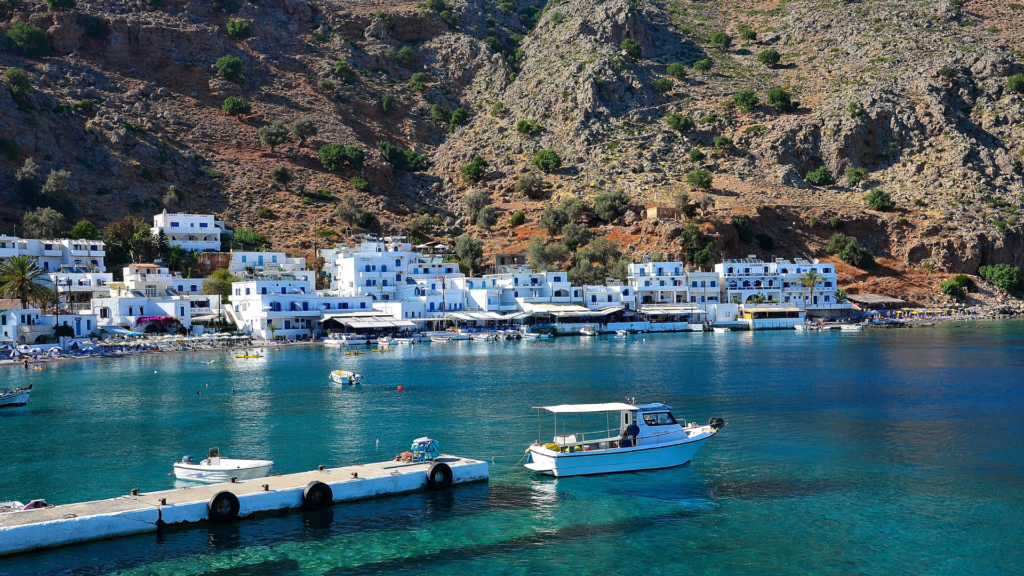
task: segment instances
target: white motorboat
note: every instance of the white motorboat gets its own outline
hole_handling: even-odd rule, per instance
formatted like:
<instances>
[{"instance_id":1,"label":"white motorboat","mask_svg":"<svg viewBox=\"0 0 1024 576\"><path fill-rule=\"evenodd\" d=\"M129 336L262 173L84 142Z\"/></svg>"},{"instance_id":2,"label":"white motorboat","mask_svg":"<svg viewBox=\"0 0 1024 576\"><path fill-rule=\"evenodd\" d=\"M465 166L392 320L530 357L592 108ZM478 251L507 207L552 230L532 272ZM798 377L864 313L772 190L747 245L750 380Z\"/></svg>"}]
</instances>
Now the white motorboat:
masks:
<instances>
[{"instance_id":1,"label":"white motorboat","mask_svg":"<svg viewBox=\"0 0 1024 576\"><path fill-rule=\"evenodd\" d=\"M865 325L861 324L840 324L840 330L845 331L862 331L866 329Z\"/></svg>"},{"instance_id":2,"label":"white motorboat","mask_svg":"<svg viewBox=\"0 0 1024 576\"><path fill-rule=\"evenodd\" d=\"M798 331L810 331L816 329L812 324L804 323L798 324L794 325L794 329Z\"/></svg>"},{"instance_id":3,"label":"white motorboat","mask_svg":"<svg viewBox=\"0 0 1024 576\"><path fill-rule=\"evenodd\" d=\"M699 449L725 425L721 418L712 418L707 425L679 423L671 413L671 407L660 403L636 405L621 403L563 405L538 407L538 419L542 409L555 415L555 434L552 442L541 445L539 440L529 447L525 467L533 471L558 477L648 470L678 466L689 462ZM578 425L581 430L570 433L568 427ZM614 415L617 425L611 425L610 420ZM583 432L586 428L597 432Z\"/></svg>"},{"instance_id":4,"label":"white motorboat","mask_svg":"<svg viewBox=\"0 0 1024 576\"><path fill-rule=\"evenodd\" d=\"M389 337L385 336L384 336L377 338L377 344L380 346L387 346L393 343L393 339Z\"/></svg>"},{"instance_id":5,"label":"white motorboat","mask_svg":"<svg viewBox=\"0 0 1024 576\"><path fill-rule=\"evenodd\" d=\"M430 341L436 343L449 343L454 340L451 335L433 335L430 337Z\"/></svg>"},{"instance_id":6,"label":"white motorboat","mask_svg":"<svg viewBox=\"0 0 1024 576\"><path fill-rule=\"evenodd\" d=\"M473 334L471 338L475 341L492 341L496 339L495 335L491 334Z\"/></svg>"},{"instance_id":7,"label":"white motorboat","mask_svg":"<svg viewBox=\"0 0 1024 576\"><path fill-rule=\"evenodd\" d=\"M238 480L250 480L265 477L273 465L274 461L264 460L230 459L221 457L219 448L211 448L207 458L196 464L191 456L184 456L181 461L173 463L174 473L177 479L191 481L209 483L216 483L229 482L232 477Z\"/></svg>"},{"instance_id":8,"label":"white motorboat","mask_svg":"<svg viewBox=\"0 0 1024 576\"><path fill-rule=\"evenodd\" d=\"M360 374L345 370L335 370L330 373L330 377L334 383L345 385L357 385L363 383L363 378Z\"/></svg>"},{"instance_id":9,"label":"white motorboat","mask_svg":"<svg viewBox=\"0 0 1024 576\"><path fill-rule=\"evenodd\" d=\"M731 332L731 328L727 327L713 327L713 332L715 333L722 334Z\"/></svg>"},{"instance_id":10,"label":"white motorboat","mask_svg":"<svg viewBox=\"0 0 1024 576\"><path fill-rule=\"evenodd\" d=\"M616 330L616 335L622 337L624 337L630 335L630 331L628 330Z\"/></svg>"},{"instance_id":11,"label":"white motorboat","mask_svg":"<svg viewBox=\"0 0 1024 576\"><path fill-rule=\"evenodd\" d=\"M581 336L586 336L591 337L598 336L598 333L596 329L593 325L587 324L582 327L579 332Z\"/></svg>"},{"instance_id":12,"label":"white motorboat","mask_svg":"<svg viewBox=\"0 0 1024 576\"><path fill-rule=\"evenodd\" d=\"M391 338L391 343L398 344L412 344L415 340L412 338L399 337Z\"/></svg>"},{"instance_id":13,"label":"white motorboat","mask_svg":"<svg viewBox=\"0 0 1024 576\"><path fill-rule=\"evenodd\" d=\"M32 387L31 385L25 388L19 388L11 390L3 390L0 394L0 408L23 406L27 404Z\"/></svg>"},{"instance_id":14,"label":"white motorboat","mask_svg":"<svg viewBox=\"0 0 1024 576\"><path fill-rule=\"evenodd\" d=\"M364 345L368 343L368 339L357 335L341 334L332 334L322 341L325 346L339 346Z\"/></svg>"}]
</instances>

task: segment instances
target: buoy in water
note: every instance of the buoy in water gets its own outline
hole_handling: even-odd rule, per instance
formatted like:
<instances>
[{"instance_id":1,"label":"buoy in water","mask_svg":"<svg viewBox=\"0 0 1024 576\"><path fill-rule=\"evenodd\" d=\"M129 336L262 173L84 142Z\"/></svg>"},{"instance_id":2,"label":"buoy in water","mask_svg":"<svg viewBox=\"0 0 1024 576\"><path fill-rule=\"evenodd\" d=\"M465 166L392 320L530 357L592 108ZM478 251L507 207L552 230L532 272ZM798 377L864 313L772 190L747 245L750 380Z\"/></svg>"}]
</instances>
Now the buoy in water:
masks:
<instances>
[{"instance_id":1,"label":"buoy in water","mask_svg":"<svg viewBox=\"0 0 1024 576\"><path fill-rule=\"evenodd\" d=\"M199 391L197 391L197 395L201 395L201 392Z\"/></svg>"},{"instance_id":2,"label":"buoy in water","mask_svg":"<svg viewBox=\"0 0 1024 576\"><path fill-rule=\"evenodd\" d=\"M154 374L158 373L155 369Z\"/></svg>"},{"instance_id":3,"label":"buoy in water","mask_svg":"<svg viewBox=\"0 0 1024 576\"><path fill-rule=\"evenodd\" d=\"M398 386L397 389L399 391L403 391L403 386Z\"/></svg>"}]
</instances>

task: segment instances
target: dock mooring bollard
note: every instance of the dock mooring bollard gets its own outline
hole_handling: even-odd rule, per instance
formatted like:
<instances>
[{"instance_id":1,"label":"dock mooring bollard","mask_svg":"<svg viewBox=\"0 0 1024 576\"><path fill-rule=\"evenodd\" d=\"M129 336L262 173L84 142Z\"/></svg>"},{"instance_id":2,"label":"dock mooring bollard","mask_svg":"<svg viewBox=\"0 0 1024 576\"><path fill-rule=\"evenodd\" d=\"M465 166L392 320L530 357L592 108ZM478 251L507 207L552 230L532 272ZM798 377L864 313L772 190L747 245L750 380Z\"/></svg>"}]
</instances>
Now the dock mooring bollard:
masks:
<instances>
[{"instance_id":1,"label":"dock mooring bollard","mask_svg":"<svg viewBox=\"0 0 1024 576\"><path fill-rule=\"evenodd\" d=\"M267 484L263 484L262 486L262 490L265 492L269 491L269 485Z\"/></svg>"},{"instance_id":2,"label":"dock mooring bollard","mask_svg":"<svg viewBox=\"0 0 1024 576\"><path fill-rule=\"evenodd\" d=\"M137 488L133 488L132 490L131 488L130 495L133 496L138 496L139 492L139 489Z\"/></svg>"},{"instance_id":3,"label":"dock mooring bollard","mask_svg":"<svg viewBox=\"0 0 1024 576\"><path fill-rule=\"evenodd\" d=\"M325 465L319 465L318 467L318 471L324 471L325 469Z\"/></svg>"},{"instance_id":4,"label":"dock mooring bollard","mask_svg":"<svg viewBox=\"0 0 1024 576\"><path fill-rule=\"evenodd\" d=\"M358 479L358 472L353 472L351 475L352 478L354 479Z\"/></svg>"},{"instance_id":5,"label":"dock mooring bollard","mask_svg":"<svg viewBox=\"0 0 1024 576\"><path fill-rule=\"evenodd\" d=\"M165 506L166 504L166 498L161 498L160 497L159 502L161 506Z\"/></svg>"},{"instance_id":6,"label":"dock mooring bollard","mask_svg":"<svg viewBox=\"0 0 1024 576\"><path fill-rule=\"evenodd\" d=\"M230 483L236 483L237 481L237 477L231 477L230 479Z\"/></svg>"}]
</instances>

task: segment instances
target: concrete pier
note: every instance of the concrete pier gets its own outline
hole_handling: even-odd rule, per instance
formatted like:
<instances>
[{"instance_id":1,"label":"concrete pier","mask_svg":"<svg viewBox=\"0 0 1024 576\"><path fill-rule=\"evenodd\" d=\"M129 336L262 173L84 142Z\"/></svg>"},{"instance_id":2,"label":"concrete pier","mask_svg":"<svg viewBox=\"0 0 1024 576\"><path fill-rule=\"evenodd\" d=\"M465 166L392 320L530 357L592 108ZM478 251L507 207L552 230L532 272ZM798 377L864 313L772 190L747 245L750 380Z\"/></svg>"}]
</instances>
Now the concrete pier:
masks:
<instances>
[{"instance_id":1,"label":"concrete pier","mask_svg":"<svg viewBox=\"0 0 1024 576\"><path fill-rule=\"evenodd\" d=\"M321 482L330 487L332 504L428 489L427 472L433 462L410 465L392 461L266 477L242 482L203 485L37 509L0 514L0 556L43 548L154 531L165 525L210 521L210 502L221 492L228 491L237 498L238 512L231 520L263 512L304 507L303 492L311 482ZM433 461L450 467L452 485L489 480L489 471L487 462L444 455Z\"/></svg>"}]
</instances>

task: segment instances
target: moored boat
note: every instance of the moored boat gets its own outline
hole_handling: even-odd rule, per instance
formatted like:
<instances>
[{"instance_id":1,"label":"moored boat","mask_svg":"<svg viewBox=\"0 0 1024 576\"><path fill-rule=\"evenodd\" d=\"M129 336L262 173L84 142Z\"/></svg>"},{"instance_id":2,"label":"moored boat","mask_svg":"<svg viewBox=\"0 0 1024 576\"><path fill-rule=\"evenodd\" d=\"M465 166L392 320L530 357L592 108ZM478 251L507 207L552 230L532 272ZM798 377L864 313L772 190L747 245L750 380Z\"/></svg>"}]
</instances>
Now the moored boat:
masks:
<instances>
[{"instance_id":1,"label":"moored boat","mask_svg":"<svg viewBox=\"0 0 1024 576\"><path fill-rule=\"evenodd\" d=\"M327 346L342 346L365 345L370 341L367 338L356 335L344 334L332 334L322 342Z\"/></svg>"},{"instance_id":2,"label":"moored boat","mask_svg":"<svg viewBox=\"0 0 1024 576\"><path fill-rule=\"evenodd\" d=\"M555 415L556 429L552 442L541 445L539 440L529 447L526 469L558 477L646 470L678 466L689 462L699 449L725 425L721 418L711 418L707 426L677 421L671 412L671 407L660 403L634 405L621 403L538 406L538 412L544 410ZM584 418L588 414L598 414L605 423L589 424L588 429L610 422L613 414L618 425L594 432L583 432ZM574 426L578 422L581 430L569 433L568 426ZM558 414L563 414L561 429L558 424ZM564 418L569 413L573 418Z\"/></svg>"},{"instance_id":3,"label":"moored boat","mask_svg":"<svg viewBox=\"0 0 1024 576\"><path fill-rule=\"evenodd\" d=\"M436 343L449 343L453 340L452 336L448 335L433 335L430 337L430 341Z\"/></svg>"},{"instance_id":4,"label":"moored boat","mask_svg":"<svg viewBox=\"0 0 1024 576\"><path fill-rule=\"evenodd\" d=\"M840 324L840 330L845 331L861 331L866 329L865 325L861 324Z\"/></svg>"},{"instance_id":5,"label":"moored boat","mask_svg":"<svg viewBox=\"0 0 1024 576\"><path fill-rule=\"evenodd\" d=\"M232 459L221 457L219 448L211 448L207 458L196 464L191 456L184 456L180 462L175 462L173 466L175 477L182 480L210 483L229 482L232 477L241 480L248 480L265 477L273 465L274 461L264 460Z\"/></svg>"},{"instance_id":6,"label":"moored boat","mask_svg":"<svg viewBox=\"0 0 1024 576\"><path fill-rule=\"evenodd\" d=\"M11 390L3 390L0 394L0 408L23 406L27 404L32 388L31 384L30 386L23 388L19 388Z\"/></svg>"},{"instance_id":7,"label":"moored boat","mask_svg":"<svg viewBox=\"0 0 1024 576\"><path fill-rule=\"evenodd\" d=\"M593 325L587 324L582 327L579 332L581 336L586 336L591 337L598 336L598 333L596 329Z\"/></svg>"},{"instance_id":8,"label":"moored boat","mask_svg":"<svg viewBox=\"0 0 1024 576\"><path fill-rule=\"evenodd\" d=\"M470 337L475 341L491 341L495 340L495 336L491 334L474 334Z\"/></svg>"},{"instance_id":9,"label":"moored boat","mask_svg":"<svg viewBox=\"0 0 1024 576\"><path fill-rule=\"evenodd\" d=\"M731 332L731 328L727 327L713 327L713 332L716 333L722 334Z\"/></svg>"},{"instance_id":10,"label":"moored boat","mask_svg":"<svg viewBox=\"0 0 1024 576\"><path fill-rule=\"evenodd\" d=\"M629 330L619 329L621 330L616 330L616 335L619 336L624 337L630 335L630 331Z\"/></svg>"},{"instance_id":11,"label":"moored boat","mask_svg":"<svg viewBox=\"0 0 1024 576\"><path fill-rule=\"evenodd\" d=\"M335 370L330 373L330 377L335 384L350 385L363 384L363 378L360 374L345 370Z\"/></svg>"}]
</instances>

